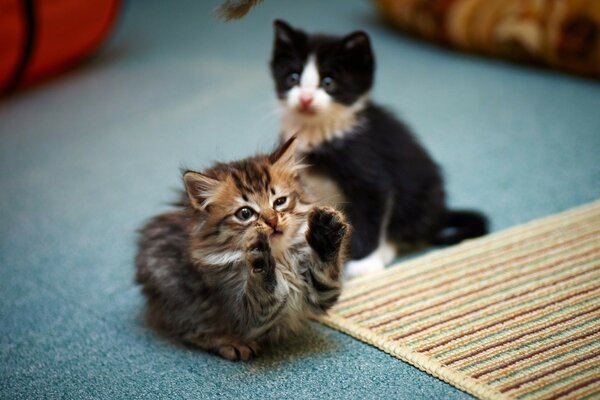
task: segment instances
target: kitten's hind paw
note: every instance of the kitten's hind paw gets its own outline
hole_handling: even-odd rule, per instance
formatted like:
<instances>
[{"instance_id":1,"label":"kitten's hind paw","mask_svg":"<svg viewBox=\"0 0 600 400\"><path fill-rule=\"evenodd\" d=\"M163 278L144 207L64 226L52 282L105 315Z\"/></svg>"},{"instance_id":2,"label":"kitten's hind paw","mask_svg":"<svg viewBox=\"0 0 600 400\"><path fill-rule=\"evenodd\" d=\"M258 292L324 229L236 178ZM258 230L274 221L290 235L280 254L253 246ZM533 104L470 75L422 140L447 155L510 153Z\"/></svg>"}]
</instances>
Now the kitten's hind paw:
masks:
<instances>
[{"instance_id":1,"label":"kitten's hind paw","mask_svg":"<svg viewBox=\"0 0 600 400\"><path fill-rule=\"evenodd\" d=\"M372 254L364 258L357 260L348 261L345 266L344 272L344 276L346 279L350 279L369 274L378 271L383 270L385 266L377 251Z\"/></svg>"},{"instance_id":2,"label":"kitten's hind paw","mask_svg":"<svg viewBox=\"0 0 600 400\"><path fill-rule=\"evenodd\" d=\"M323 262L329 262L335 259L339 252L342 243L349 229L349 227L345 220L343 214L332 208L326 207L314 207L311 211L308 217L308 230L306 234L306 239L308 243L315 251Z\"/></svg>"},{"instance_id":3,"label":"kitten's hind paw","mask_svg":"<svg viewBox=\"0 0 600 400\"><path fill-rule=\"evenodd\" d=\"M231 361L247 361L255 357L259 354L260 350L260 346L255 342L242 343L240 342L230 342L232 343L223 344L219 346L215 349L218 355L222 357Z\"/></svg>"}]
</instances>

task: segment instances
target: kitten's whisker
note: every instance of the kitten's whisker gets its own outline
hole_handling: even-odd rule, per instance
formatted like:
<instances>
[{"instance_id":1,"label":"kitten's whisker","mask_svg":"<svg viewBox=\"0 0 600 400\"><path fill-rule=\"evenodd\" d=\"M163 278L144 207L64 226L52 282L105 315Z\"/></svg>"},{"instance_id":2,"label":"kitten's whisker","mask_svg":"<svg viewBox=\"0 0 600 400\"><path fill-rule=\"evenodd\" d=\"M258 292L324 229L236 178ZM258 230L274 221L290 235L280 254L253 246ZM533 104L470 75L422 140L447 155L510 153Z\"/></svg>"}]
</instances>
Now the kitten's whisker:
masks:
<instances>
[{"instance_id":1,"label":"kitten's whisker","mask_svg":"<svg viewBox=\"0 0 600 400\"><path fill-rule=\"evenodd\" d=\"M265 111L260 110L260 116L259 121L264 123L264 122L272 120L279 119L280 110L276 105L274 106L272 101L267 102L263 102L259 107L265 109Z\"/></svg>"}]
</instances>

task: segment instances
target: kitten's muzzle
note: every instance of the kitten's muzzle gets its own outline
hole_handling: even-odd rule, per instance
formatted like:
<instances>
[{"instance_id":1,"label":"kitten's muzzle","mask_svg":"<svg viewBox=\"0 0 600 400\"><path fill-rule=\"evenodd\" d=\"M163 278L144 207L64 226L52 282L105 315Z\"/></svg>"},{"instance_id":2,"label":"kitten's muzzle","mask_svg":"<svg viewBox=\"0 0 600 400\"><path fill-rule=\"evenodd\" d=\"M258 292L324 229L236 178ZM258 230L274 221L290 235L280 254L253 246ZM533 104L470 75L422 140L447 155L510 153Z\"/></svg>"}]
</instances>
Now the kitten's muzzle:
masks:
<instances>
[{"instance_id":1,"label":"kitten's muzzle","mask_svg":"<svg viewBox=\"0 0 600 400\"><path fill-rule=\"evenodd\" d=\"M264 223L270 227L274 230L276 230L278 225L278 217L275 211L272 211L261 216Z\"/></svg>"},{"instance_id":2,"label":"kitten's muzzle","mask_svg":"<svg viewBox=\"0 0 600 400\"><path fill-rule=\"evenodd\" d=\"M272 235L278 235L283 233L282 231L278 229L278 216L277 214L273 209L272 212L265 213L265 214L261 216L261 218L267 226L268 226L274 231L270 234Z\"/></svg>"},{"instance_id":3,"label":"kitten's muzzle","mask_svg":"<svg viewBox=\"0 0 600 400\"><path fill-rule=\"evenodd\" d=\"M303 109L309 108L309 107L313 100L313 96L312 95L302 94L300 97L300 103Z\"/></svg>"},{"instance_id":4,"label":"kitten's muzzle","mask_svg":"<svg viewBox=\"0 0 600 400\"><path fill-rule=\"evenodd\" d=\"M311 105L314 99L314 97L310 94L302 94L300 97L299 102L300 100L300 106L299 111L304 114L312 115L315 114L315 110Z\"/></svg>"}]
</instances>

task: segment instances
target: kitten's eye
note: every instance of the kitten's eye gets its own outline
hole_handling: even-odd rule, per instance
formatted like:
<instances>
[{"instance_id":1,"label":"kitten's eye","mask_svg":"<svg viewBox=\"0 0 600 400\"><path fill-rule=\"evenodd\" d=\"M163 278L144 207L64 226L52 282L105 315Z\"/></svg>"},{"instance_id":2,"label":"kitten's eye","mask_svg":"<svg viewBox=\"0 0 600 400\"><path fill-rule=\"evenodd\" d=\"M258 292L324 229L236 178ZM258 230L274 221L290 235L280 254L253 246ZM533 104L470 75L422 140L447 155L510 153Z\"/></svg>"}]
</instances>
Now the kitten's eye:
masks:
<instances>
[{"instance_id":1,"label":"kitten's eye","mask_svg":"<svg viewBox=\"0 0 600 400\"><path fill-rule=\"evenodd\" d=\"M292 87L298 84L299 82L300 77L298 73L291 73L286 79L286 84L288 87Z\"/></svg>"},{"instance_id":2,"label":"kitten's eye","mask_svg":"<svg viewBox=\"0 0 600 400\"><path fill-rule=\"evenodd\" d=\"M336 86L336 84L332 77L324 77L321 82L321 86L327 91L330 92L334 90Z\"/></svg>"},{"instance_id":3,"label":"kitten's eye","mask_svg":"<svg viewBox=\"0 0 600 400\"><path fill-rule=\"evenodd\" d=\"M242 207L236 211L235 216L237 218L241 221L246 221L250 219L254 214L254 210L248 207Z\"/></svg>"},{"instance_id":4,"label":"kitten's eye","mask_svg":"<svg viewBox=\"0 0 600 400\"><path fill-rule=\"evenodd\" d=\"M280 207L286 204L287 202L287 197L283 196L284 197L277 198L274 202L274 206L275 208Z\"/></svg>"}]
</instances>

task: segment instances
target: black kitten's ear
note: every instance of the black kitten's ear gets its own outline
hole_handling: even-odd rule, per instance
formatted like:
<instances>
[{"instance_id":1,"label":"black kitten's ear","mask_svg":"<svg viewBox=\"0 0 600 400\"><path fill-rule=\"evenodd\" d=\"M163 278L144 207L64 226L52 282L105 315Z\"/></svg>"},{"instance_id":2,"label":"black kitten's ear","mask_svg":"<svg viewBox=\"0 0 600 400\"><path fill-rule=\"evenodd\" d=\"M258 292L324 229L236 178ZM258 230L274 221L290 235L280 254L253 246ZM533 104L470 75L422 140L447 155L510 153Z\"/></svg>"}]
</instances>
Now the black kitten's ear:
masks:
<instances>
[{"instance_id":1,"label":"black kitten's ear","mask_svg":"<svg viewBox=\"0 0 600 400\"><path fill-rule=\"evenodd\" d=\"M299 33L286 22L278 19L274 21L274 27L275 41L278 42L288 44L292 44L296 35Z\"/></svg>"},{"instance_id":2,"label":"black kitten's ear","mask_svg":"<svg viewBox=\"0 0 600 400\"><path fill-rule=\"evenodd\" d=\"M370 45L370 41L369 36L366 32L362 31L355 31L346 36L342 40L342 45L345 50L349 50L364 49L370 51L371 46Z\"/></svg>"},{"instance_id":3,"label":"black kitten's ear","mask_svg":"<svg viewBox=\"0 0 600 400\"><path fill-rule=\"evenodd\" d=\"M198 210L204 210L210 202L211 197L213 197L219 184L219 181L197 172L191 171L186 171L183 176L185 186L191 205Z\"/></svg>"},{"instance_id":4,"label":"black kitten's ear","mask_svg":"<svg viewBox=\"0 0 600 400\"><path fill-rule=\"evenodd\" d=\"M269 160L272 165L279 165L289 167L294 167L296 163L295 150L296 152L296 135L293 135L292 137L282 144L269 156Z\"/></svg>"}]
</instances>

